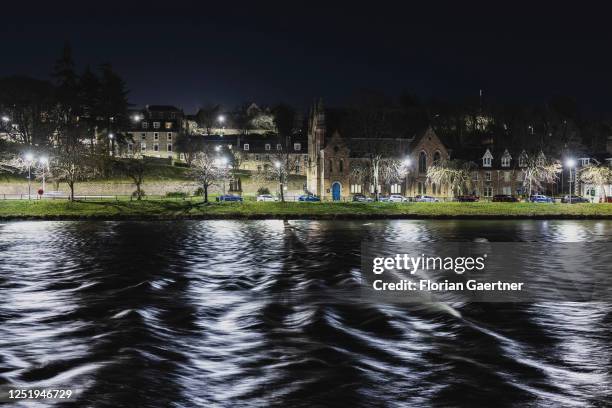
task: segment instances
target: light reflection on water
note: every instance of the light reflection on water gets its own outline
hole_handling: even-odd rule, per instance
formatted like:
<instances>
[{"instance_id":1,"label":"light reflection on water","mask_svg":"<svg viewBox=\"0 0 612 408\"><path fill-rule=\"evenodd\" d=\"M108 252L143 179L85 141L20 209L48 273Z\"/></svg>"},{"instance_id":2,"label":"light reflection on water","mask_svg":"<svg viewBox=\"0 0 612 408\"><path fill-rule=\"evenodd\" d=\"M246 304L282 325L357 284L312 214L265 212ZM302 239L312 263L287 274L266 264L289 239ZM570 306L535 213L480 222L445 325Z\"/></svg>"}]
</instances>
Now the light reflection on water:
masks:
<instances>
[{"instance_id":1,"label":"light reflection on water","mask_svg":"<svg viewBox=\"0 0 612 408\"><path fill-rule=\"evenodd\" d=\"M295 221L59 222L8 222L0 225L0 386L70 386L81 390L76 406L381 406L485 406L489 405L576 406L603 404L611 400L611 305L601 303L572 303L409 305L361 303L349 294L361 283L360 252L362 240L395 244L406 241L541 241L554 242L611 241L612 221L410 221Z\"/></svg>"}]
</instances>

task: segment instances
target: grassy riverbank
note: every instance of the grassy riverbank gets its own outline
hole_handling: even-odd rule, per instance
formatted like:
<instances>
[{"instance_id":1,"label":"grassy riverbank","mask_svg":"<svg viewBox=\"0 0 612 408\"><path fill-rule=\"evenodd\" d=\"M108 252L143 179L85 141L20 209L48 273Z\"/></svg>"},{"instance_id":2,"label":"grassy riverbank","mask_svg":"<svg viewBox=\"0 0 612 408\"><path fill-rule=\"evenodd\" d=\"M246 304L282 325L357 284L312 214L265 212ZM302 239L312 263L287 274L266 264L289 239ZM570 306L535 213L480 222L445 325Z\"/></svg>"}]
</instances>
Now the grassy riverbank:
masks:
<instances>
[{"instance_id":1,"label":"grassy riverbank","mask_svg":"<svg viewBox=\"0 0 612 408\"><path fill-rule=\"evenodd\" d=\"M205 204L200 201L166 200L126 201L78 201L73 203L62 200L8 200L0 202L0 219L165 219L188 218L214 219L251 218L255 219L274 218L334 219L401 218L571 218L593 218L612 219L612 204L572 204L498 203L405 203L401 204L385 203L260 203L256 202L234 203L215 203Z\"/></svg>"}]
</instances>

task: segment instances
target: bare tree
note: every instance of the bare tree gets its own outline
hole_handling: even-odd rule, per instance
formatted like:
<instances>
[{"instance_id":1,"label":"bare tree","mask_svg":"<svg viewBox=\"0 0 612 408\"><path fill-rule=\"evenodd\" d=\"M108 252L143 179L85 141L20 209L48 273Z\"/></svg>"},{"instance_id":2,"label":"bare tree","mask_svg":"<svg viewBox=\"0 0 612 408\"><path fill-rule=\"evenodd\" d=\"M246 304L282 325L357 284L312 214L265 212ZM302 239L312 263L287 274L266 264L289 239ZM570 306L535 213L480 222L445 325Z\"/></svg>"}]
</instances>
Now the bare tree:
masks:
<instances>
[{"instance_id":1,"label":"bare tree","mask_svg":"<svg viewBox=\"0 0 612 408\"><path fill-rule=\"evenodd\" d=\"M556 161L551 162L545 159L541 153L539 156L531 155L526 158L526 165L523 169L524 175L523 186L528 192L528 197L531 197L533 190L541 191L546 184L554 183L557 179L562 167L560 163Z\"/></svg>"},{"instance_id":2,"label":"bare tree","mask_svg":"<svg viewBox=\"0 0 612 408\"><path fill-rule=\"evenodd\" d=\"M49 164L50 178L58 182L66 182L70 190L70 200L73 201L75 196L74 192L76 183L82 181L89 179L92 175L91 163L91 159L86 148L82 143L77 142L61 146L55 153Z\"/></svg>"},{"instance_id":3,"label":"bare tree","mask_svg":"<svg viewBox=\"0 0 612 408\"><path fill-rule=\"evenodd\" d=\"M445 160L434 164L427 170L427 177L434 183L438 185L447 185L449 188L449 192L457 196L464 194L472 189L473 172L476 167L473 163L460 160Z\"/></svg>"},{"instance_id":4,"label":"bare tree","mask_svg":"<svg viewBox=\"0 0 612 408\"><path fill-rule=\"evenodd\" d=\"M604 198L607 196L606 189L606 185L612 184L612 168L606 166L602 166L588 165L590 166L583 167L580 171L580 180L584 183L600 186L602 190Z\"/></svg>"},{"instance_id":5,"label":"bare tree","mask_svg":"<svg viewBox=\"0 0 612 408\"><path fill-rule=\"evenodd\" d=\"M231 178L235 183L236 188L237 192L242 190L240 177L241 173L241 168L243 164L246 159L246 154L242 151L238 149L229 149L229 164L230 168L229 171Z\"/></svg>"},{"instance_id":6,"label":"bare tree","mask_svg":"<svg viewBox=\"0 0 612 408\"><path fill-rule=\"evenodd\" d=\"M257 176L267 181L276 181L279 185L280 200L284 203L285 199L284 190L288 183L289 175L296 172L298 163L295 157L286 149L276 152L270 155L267 165L264 167L264 171L258 174Z\"/></svg>"},{"instance_id":7,"label":"bare tree","mask_svg":"<svg viewBox=\"0 0 612 408\"><path fill-rule=\"evenodd\" d=\"M202 185L203 193L203 199L206 204L208 201L208 193L211 186L216 185L219 181L227 178L228 172L228 164L223 162L223 158L219 157L210 146L206 146L203 151L197 153L192 163L189 174Z\"/></svg>"}]
</instances>

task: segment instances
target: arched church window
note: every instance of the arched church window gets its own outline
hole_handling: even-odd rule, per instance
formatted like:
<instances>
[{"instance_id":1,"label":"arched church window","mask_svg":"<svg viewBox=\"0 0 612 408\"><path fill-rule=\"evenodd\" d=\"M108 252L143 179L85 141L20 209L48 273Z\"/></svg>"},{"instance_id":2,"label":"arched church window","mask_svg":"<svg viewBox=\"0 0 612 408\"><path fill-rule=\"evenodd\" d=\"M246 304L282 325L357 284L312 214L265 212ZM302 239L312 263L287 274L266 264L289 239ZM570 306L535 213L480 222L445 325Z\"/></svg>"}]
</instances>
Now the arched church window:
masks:
<instances>
[{"instance_id":1,"label":"arched church window","mask_svg":"<svg viewBox=\"0 0 612 408\"><path fill-rule=\"evenodd\" d=\"M423 150L419 155L419 173L426 173L427 169L427 157L425 152Z\"/></svg>"}]
</instances>

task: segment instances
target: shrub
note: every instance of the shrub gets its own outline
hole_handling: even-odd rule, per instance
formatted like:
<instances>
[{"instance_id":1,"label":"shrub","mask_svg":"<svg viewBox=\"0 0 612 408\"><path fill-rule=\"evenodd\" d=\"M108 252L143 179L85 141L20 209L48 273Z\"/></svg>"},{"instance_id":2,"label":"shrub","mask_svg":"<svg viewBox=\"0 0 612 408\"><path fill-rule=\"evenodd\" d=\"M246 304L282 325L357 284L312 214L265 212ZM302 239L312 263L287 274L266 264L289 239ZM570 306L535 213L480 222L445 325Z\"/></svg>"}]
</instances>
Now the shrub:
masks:
<instances>
[{"instance_id":1,"label":"shrub","mask_svg":"<svg viewBox=\"0 0 612 408\"><path fill-rule=\"evenodd\" d=\"M270 194L270 192L268 188L266 187L261 187L257 190L257 194L259 195Z\"/></svg>"},{"instance_id":2,"label":"shrub","mask_svg":"<svg viewBox=\"0 0 612 408\"><path fill-rule=\"evenodd\" d=\"M201 187L199 187L195 190L194 195L197 196L203 196L204 192L203 188Z\"/></svg>"},{"instance_id":3,"label":"shrub","mask_svg":"<svg viewBox=\"0 0 612 408\"><path fill-rule=\"evenodd\" d=\"M185 198L187 197L187 193L179 191L174 191L176 192L167 192L166 195L167 198Z\"/></svg>"}]
</instances>

